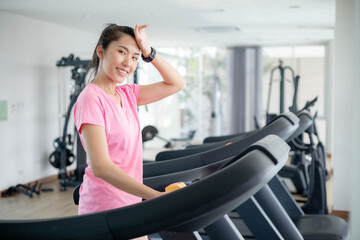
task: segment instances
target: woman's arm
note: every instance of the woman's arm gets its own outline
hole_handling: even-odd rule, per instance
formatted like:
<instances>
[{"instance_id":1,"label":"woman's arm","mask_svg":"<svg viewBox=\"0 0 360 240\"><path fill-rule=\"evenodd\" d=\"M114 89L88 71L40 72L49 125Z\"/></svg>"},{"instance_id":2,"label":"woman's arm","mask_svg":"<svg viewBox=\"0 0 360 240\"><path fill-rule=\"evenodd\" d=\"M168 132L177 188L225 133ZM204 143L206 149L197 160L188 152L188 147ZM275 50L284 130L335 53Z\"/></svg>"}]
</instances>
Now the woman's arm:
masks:
<instances>
[{"instance_id":1,"label":"woman's arm","mask_svg":"<svg viewBox=\"0 0 360 240\"><path fill-rule=\"evenodd\" d=\"M110 159L109 155L108 150L104 128L96 125L85 124L82 127L81 131L85 146L88 158L89 158L91 170L96 177L100 178L114 186L126 192L144 199L150 199L164 194L146 186L146 185L140 183L135 180L128 175L114 163Z\"/></svg>"},{"instance_id":2,"label":"woman's arm","mask_svg":"<svg viewBox=\"0 0 360 240\"><path fill-rule=\"evenodd\" d=\"M186 83L185 79L181 77L179 73L164 59L159 55L157 54L154 60L151 62L160 73L164 81L152 84L146 85L141 85L140 92L138 100L138 106L145 105L150 103L155 102L174 94L179 91L184 87Z\"/></svg>"},{"instance_id":3,"label":"woman's arm","mask_svg":"<svg viewBox=\"0 0 360 240\"><path fill-rule=\"evenodd\" d=\"M156 83L147 85L142 85L139 96L138 102L138 106L145 105L150 103L155 102L169 96L179 91L185 87L186 81L177 71L177 70L170 65L167 61L158 54L156 54L155 58L151 62L156 69L158 70L164 81ZM151 54L151 48L145 32L145 28L149 27L149 24L139 26L137 24L134 30L135 32L136 40L144 56L147 57Z\"/></svg>"}]
</instances>

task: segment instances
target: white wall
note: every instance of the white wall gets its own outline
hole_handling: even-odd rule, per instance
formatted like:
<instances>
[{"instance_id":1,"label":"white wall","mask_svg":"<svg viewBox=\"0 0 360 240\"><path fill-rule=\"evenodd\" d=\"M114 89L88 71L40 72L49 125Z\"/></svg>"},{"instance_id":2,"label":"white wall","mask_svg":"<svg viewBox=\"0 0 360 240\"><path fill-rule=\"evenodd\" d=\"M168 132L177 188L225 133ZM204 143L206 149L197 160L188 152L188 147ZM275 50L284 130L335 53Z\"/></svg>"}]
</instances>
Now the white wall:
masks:
<instances>
[{"instance_id":1,"label":"white wall","mask_svg":"<svg viewBox=\"0 0 360 240\"><path fill-rule=\"evenodd\" d=\"M49 164L48 157L53 150L52 141L59 136L58 115L58 95L57 82L58 70L55 64L57 60L72 53L83 58L90 59L93 48L97 42L98 35L77 30L57 25L0 11L0 101L8 101L8 121L0 121L0 190L4 190L10 186L31 181L57 173L56 169Z\"/></svg>"},{"instance_id":2,"label":"white wall","mask_svg":"<svg viewBox=\"0 0 360 240\"><path fill-rule=\"evenodd\" d=\"M356 42L356 31L359 31L360 24L355 22L355 10L356 0L338 0L336 3L336 22L334 46L334 68L333 91L333 148L334 186L334 209L350 211L351 189L351 183L358 184L359 172L352 174L352 170L359 164L359 146L360 142L355 133L359 128L358 114L360 99L356 71L358 67L355 62L356 54L355 50Z\"/></svg>"},{"instance_id":3,"label":"white wall","mask_svg":"<svg viewBox=\"0 0 360 240\"><path fill-rule=\"evenodd\" d=\"M326 154L332 154L333 148L333 113L332 115L333 110L332 105L333 107L333 99L332 95L333 89L334 65L334 40L330 40L325 46L325 61L324 65L325 67L324 71L325 78L324 95L325 99L324 103L325 111L326 127L325 131L326 141ZM331 162L331 166L326 166L332 168L333 168L333 162Z\"/></svg>"},{"instance_id":4,"label":"white wall","mask_svg":"<svg viewBox=\"0 0 360 240\"><path fill-rule=\"evenodd\" d=\"M353 116L355 125L354 138L354 142L352 146L355 150L354 154L352 171L353 171L352 187L351 189L352 195L351 200L351 213L350 218L352 239L360 239L360 207L359 203L360 195L360 189L359 185L360 181L360 176L359 172L360 168L360 153L359 149L360 139L360 129L359 125L360 113L360 67L359 69L360 63L360 0L357 1L353 9L356 9L356 53L356 80L354 80L354 90L355 96L354 103L354 114Z\"/></svg>"}]
</instances>

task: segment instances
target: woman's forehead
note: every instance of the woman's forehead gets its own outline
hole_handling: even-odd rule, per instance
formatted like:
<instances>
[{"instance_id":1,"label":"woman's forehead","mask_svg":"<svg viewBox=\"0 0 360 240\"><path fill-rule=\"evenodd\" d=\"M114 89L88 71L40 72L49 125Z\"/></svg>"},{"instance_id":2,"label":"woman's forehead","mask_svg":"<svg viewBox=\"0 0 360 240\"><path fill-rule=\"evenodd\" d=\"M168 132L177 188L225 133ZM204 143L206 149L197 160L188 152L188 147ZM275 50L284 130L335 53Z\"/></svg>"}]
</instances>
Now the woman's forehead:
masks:
<instances>
[{"instance_id":1,"label":"woman's forehead","mask_svg":"<svg viewBox=\"0 0 360 240\"><path fill-rule=\"evenodd\" d=\"M139 47L136 42L136 40L132 37L126 34L111 43L114 47L123 47L127 48L130 52L137 52L137 54L140 50Z\"/></svg>"}]
</instances>

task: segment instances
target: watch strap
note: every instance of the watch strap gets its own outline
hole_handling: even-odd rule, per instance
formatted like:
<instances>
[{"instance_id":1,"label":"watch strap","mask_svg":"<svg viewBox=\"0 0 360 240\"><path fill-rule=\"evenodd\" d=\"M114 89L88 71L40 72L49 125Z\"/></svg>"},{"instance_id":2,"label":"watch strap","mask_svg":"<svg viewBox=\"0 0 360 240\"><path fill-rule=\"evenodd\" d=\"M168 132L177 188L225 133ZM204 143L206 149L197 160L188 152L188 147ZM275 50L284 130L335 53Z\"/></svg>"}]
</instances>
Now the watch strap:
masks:
<instances>
[{"instance_id":1,"label":"watch strap","mask_svg":"<svg viewBox=\"0 0 360 240\"><path fill-rule=\"evenodd\" d=\"M144 62L148 62L147 63L152 61L155 57L156 53L156 51L152 46L151 48L151 52L149 56L150 57L145 58L143 54L141 54L141 56Z\"/></svg>"}]
</instances>

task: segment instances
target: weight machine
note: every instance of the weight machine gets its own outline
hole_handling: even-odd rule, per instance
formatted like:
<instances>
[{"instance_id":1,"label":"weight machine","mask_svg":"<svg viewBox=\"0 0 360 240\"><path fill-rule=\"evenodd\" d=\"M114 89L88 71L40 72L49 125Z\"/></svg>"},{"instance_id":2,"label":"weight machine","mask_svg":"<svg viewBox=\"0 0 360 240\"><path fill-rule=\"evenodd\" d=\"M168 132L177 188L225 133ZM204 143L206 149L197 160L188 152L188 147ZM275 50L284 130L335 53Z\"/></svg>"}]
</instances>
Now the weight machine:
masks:
<instances>
[{"instance_id":1,"label":"weight machine","mask_svg":"<svg viewBox=\"0 0 360 240\"><path fill-rule=\"evenodd\" d=\"M73 150L75 136L67 133L69 121L73 106L74 106L80 93L85 86L85 79L88 72L91 61L89 60L82 60L78 57L74 58L74 54L70 54L67 58L63 57L56 63L56 67L64 67L73 66L71 71L73 80L75 80L75 85L70 97L70 103L66 111L62 135L54 140L53 145L55 149L48 158L52 166L59 169L59 176L61 188L61 191L65 191L67 186L75 187L81 183L86 165L86 154L81 144L80 139L78 134L76 134L77 147L76 152L77 167L74 173L67 173L66 168L74 162L75 158Z\"/></svg>"},{"instance_id":2,"label":"weight machine","mask_svg":"<svg viewBox=\"0 0 360 240\"><path fill-rule=\"evenodd\" d=\"M279 65L271 70L270 80L269 87L267 103L266 116L266 123L268 123L277 116L277 115L285 112L286 93L285 88L285 81L286 83L285 75L286 71L290 71L292 77L290 81L294 82L293 83L294 88L293 101L292 106L288 107L290 111L296 113L297 111L297 99L298 87L300 76L295 76L294 71L291 67L287 66L283 66L283 61L279 59ZM280 99L279 113L273 114L269 113L272 85L274 80L273 78L275 70L278 70L280 74Z\"/></svg>"}]
</instances>

